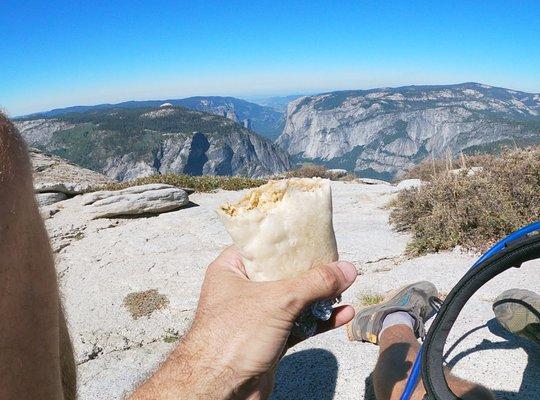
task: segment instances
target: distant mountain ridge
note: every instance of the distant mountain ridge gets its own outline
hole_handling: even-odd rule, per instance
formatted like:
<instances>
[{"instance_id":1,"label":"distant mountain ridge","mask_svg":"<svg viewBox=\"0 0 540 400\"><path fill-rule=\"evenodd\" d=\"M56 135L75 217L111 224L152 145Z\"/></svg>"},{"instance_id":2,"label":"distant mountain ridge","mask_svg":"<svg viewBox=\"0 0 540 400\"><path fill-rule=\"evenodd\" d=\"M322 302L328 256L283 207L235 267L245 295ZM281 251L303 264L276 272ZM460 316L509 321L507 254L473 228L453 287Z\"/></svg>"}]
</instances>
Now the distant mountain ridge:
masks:
<instances>
[{"instance_id":1,"label":"distant mountain ridge","mask_svg":"<svg viewBox=\"0 0 540 400\"><path fill-rule=\"evenodd\" d=\"M270 107L280 112L285 113L290 102L305 95L289 95L287 96L280 96L266 97L264 98L258 97L250 101L263 106Z\"/></svg>"},{"instance_id":2,"label":"distant mountain ridge","mask_svg":"<svg viewBox=\"0 0 540 400\"><path fill-rule=\"evenodd\" d=\"M139 101L129 101L113 104L108 103L88 106L75 106L55 109L48 111L35 113L17 118L22 119L41 117L52 117L75 113L83 113L91 111L97 111L108 110L117 108L121 109L144 108L154 108L166 103L176 106L182 106L193 110L202 111L221 116L227 116L236 122L242 123L246 120L250 120L244 124L254 131L274 141L281 133L284 126L284 115L273 108L264 106L233 97L209 96L197 96L180 99L153 100Z\"/></svg>"},{"instance_id":3,"label":"distant mountain ridge","mask_svg":"<svg viewBox=\"0 0 540 400\"><path fill-rule=\"evenodd\" d=\"M102 173L113 179L124 180L160 173L185 173L193 175L242 175L256 177L284 172L291 167L288 154L273 143L227 118L180 107L166 106L161 107L89 109L84 112L74 112L46 117L42 115L17 119L15 123L26 141L33 146L64 158L79 165Z\"/></svg>"},{"instance_id":4,"label":"distant mountain ridge","mask_svg":"<svg viewBox=\"0 0 540 400\"><path fill-rule=\"evenodd\" d=\"M490 150L504 144L526 145L540 143L540 94L528 93L476 83L433 86L416 86L332 92L298 98L289 104L284 131L276 142L300 161L311 160L333 167L345 168L360 175L390 179L401 171L429 157L442 157L449 153L455 155L462 151Z\"/></svg>"}]
</instances>

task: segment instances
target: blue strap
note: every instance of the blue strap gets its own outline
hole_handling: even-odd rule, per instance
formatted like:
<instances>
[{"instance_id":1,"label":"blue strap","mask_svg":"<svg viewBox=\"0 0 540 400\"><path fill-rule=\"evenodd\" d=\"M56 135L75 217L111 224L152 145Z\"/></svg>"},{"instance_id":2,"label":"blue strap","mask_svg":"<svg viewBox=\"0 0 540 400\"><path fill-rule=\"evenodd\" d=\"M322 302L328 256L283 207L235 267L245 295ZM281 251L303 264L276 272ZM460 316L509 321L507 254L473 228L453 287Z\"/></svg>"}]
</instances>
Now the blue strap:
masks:
<instances>
[{"instance_id":1,"label":"blue strap","mask_svg":"<svg viewBox=\"0 0 540 400\"><path fill-rule=\"evenodd\" d=\"M415 359L411 372L407 381L406 386L399 400L409 400L411 397L419 381L421 368L421 363L423 350L423 346L421 345Z\"/></svg>"}]
</instances>

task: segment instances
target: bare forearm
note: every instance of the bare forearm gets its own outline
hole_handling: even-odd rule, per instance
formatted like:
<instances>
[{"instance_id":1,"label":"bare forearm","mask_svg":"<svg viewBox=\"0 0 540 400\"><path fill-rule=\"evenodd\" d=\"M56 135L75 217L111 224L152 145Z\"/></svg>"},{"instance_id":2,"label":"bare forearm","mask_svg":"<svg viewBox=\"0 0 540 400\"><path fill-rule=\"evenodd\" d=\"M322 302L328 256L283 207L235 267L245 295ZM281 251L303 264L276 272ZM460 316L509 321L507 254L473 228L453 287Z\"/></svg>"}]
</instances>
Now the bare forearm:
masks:
<instances>
[{"instance_id":1,"label":"bare forearm","mask_svg":"<svg viewBox=\"0 0 540 400\"><path fill-rule=\"evenodd\" d=\"M219 359L219 354L209 354L203 343L198 339L190 338L197 335L188 334L187 338L171 353L160 369L131 396L131 400L142 400L157 399L161 400L178 399L221 399L244 398L240 393L242 382L235 375L233 370L222 363Z\"/></svg>"},{"instance_id":2,"label":"bare forearm","mask_svg":"<svg viewBox=\"0 0 540 400\"><path fill-rule=\"evenodd\" d=\"M352 264L344 262L332 263L314 268L297 278L272 282L252 282L247 278L240 254L236 248L228 247L208 266L202 287L193 327L184 340L157 372L132 395L131 400L208 399L267 399L273 389L275 368L287 348L293 322L307 306L317 300L337 297L352 284L357 275L356 269ZM352 308L345 306L336 309L325 330L336 328L348 322L354 314Z\"/></svg>"}]
</instances>

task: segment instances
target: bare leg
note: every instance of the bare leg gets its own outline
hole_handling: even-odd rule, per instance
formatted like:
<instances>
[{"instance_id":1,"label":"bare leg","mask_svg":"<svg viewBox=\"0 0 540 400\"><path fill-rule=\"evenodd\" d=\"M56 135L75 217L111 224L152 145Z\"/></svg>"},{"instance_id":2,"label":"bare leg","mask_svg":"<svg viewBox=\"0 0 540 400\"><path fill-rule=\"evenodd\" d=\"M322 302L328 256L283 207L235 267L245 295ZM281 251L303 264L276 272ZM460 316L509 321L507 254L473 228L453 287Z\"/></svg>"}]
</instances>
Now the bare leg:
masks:
<instances>
[{"instance_id":1,"label":"bare leg","mask_svg":"<svg viewBox=\"0 0 540 400\"><path fill-rule=\"evenodd\" d=\"M60 303L54 266L47 235L35 203L32 182L32 172L25 144L9 121L0 114L0 374L2 381L0 392L0 399L74 399L75 389L75 371L71 346Z\"/></svg>"},{"instance_id":2,"label":"bare leg","mask_svg":"<svg viewBox=\"0 0 540 400\"><path fill-rule=\"evenodd\" d=\"M403 392L410 372L419 348L419 344L411 328L406 325L394 325L383 331L380 337L380 355L373 376L375 394L378 400L398 400ZM494 400L495 398L489 390L479 385L461 379L447 373L446 377L451 390L460 398L467 400ZM412 396L412 400L421 400L426 393L421 381Z\"/></svg>"}]
</instances>

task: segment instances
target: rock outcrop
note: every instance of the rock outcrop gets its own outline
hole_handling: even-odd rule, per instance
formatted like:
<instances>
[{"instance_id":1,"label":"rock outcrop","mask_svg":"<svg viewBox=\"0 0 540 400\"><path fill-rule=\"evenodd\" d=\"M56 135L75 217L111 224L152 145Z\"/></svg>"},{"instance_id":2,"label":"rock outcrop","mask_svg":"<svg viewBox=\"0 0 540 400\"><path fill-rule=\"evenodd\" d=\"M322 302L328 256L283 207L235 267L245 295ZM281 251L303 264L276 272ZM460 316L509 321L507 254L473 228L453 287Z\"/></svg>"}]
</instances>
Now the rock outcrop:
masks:
<instances>
[{"instance_id":1,"label":"rock outcrop","mask_svg":"<svg viewBox=\"0 0 540 400\"><path fill-rule=\"evenodd\" d=\"M337 179L345 177L348 173L348 171L344 169L328 169L327 172L328 175L332 177L332 179L337 180Z\"/></svg>"},{"instance_id":2,"label":"rock outcrop","mask_svg":"<svg viewBox=\"0 0 540 400\"><path fill-rule=\"evenodd\" d=\"M413 179L407 179L400 181L397 185L397 189L400 190L405 190L419 187L422 185L422 181L419 179L415 178Z\"/></svg>"},{"instance_id":3,"label":"rock outcrop","mask_svg":"<svg viewBox=\"0 0 540 400\"><path fill-rule=\"evenodd\" d=\"M429 157L440 157L457 154L462 151L489 151L502 144L523 145L540 142L540 94L531 94L472 83L446 86L412 86L408 87L336 92L300 98L289 103L284 131L276 142L296 157L316 161L332 168L344 168L361 176L390 179L399 172Z\"/></svg>"},{"instance_id":4,"label":"rock outcrop","mask_svg":"<svg viewBox=\"0 0 540 400\"><path fill-rule=\"evenodd\" d=\"M40 206L46 206L66 199L73 196L84 192L92 188L111 183L111 180L99 173L74 165L59 157L44 153L36 149L29 149L29 152L33 167L34 186L36 193L36 198Z\"/></svg>"},{"instance_id":5,"label":"rock outcrop","mask_svg":"<svg viewBox=\"0 0 540 400\"><path fill-rule=\"evenodd\" d=\"M68 197L65 193L59 192L46 192L42 193L38 192L37 194L36 192L36 199L39 207L47 206L64 200L68 198Z\"/></svg>"},{"instance_id":6,"label":"rock outcrop","mask_svg":"<svg viewBox=\"0 0 540 400\"><path fill-rule=\"evenodd\" d=\"M86 214L90 215L92 219L149 214L157 214L177 209L185 205L189 202L187 192L174 186L163 184L147 184L114 191L98 191L84 195L81 200L83 206L83 210Z\"/></svg>"},{"instance_id":7,"label":"rock outcrop","mask_svg":"<svg viewBox=\"0 0 540 400\"><path fill-rule=\"evenodd\" d=\"M215 211L220 204L237 200L245 193L220 190L214 193L195 193L189 198L198 205L149 218L99 219L89 220L81 211L81 195L64 201L58 212L44 222L54 247L59 286L76 356L79 400L122 399L158 367L191 326L206 266L231 242ZM389 209L385 206L398 191L391 185L332 182L335 231L341 258L354 262L363 275L343 295L343 304L358 304L367 295L382 295L389 290L420 280L431 280L441 292L447 293L475 261L477 256L457 251L437 253L411 259L404 254L409 236L395 231L388 224ZM499 337L502 330L493 323L492 302L498 294L510 287L537 289L539 260L523 264L520 270L499 276L479 291L466 306L451 332L448 343L456 343L447 360L460 360L453 369L455 373L471 380L486 383L505 399L514 396L530 399L537 398L540 371L535 344L524 341L508 347L508 337ZM343 329L337 329L306 340L289 350L278 366L274 399L319 400L323 389L325 399L368 399L372 372L378 356L378 349L372 345L348 342ZM478 351L488 342L497 351ZM129 306L134 298L140 302L139 310ZM462 360L463 354L472 354L473 360ZM508 374L509 368L517 373Z\"/></svg>"},{"instance_id":8,"label":"rock outcrop","mask_svg":"<svg viewBox=\"0 0 540 400\"><path fill-rule=\"evenodd\" d=\"M55 192L64 193L68 195L73 195L82 193L91 188L104 185L113 182L105 176L96 172L71 163L59 157L44 153L36 149L28 149L34 170L34 186L37 192L41 193L50 192Z\"/></svg>"},{"instance_id":9,"label":"rock outcrop","mask_svg":"<svg viewBox=\"0 0 540 400\"><path fill-rule=\"evenodd\" d=\"M371 185L392 185L391 183L386 181L372 178L358 178L357 180L360 182L364 184Z\"/></svg>"}]
</instances>

